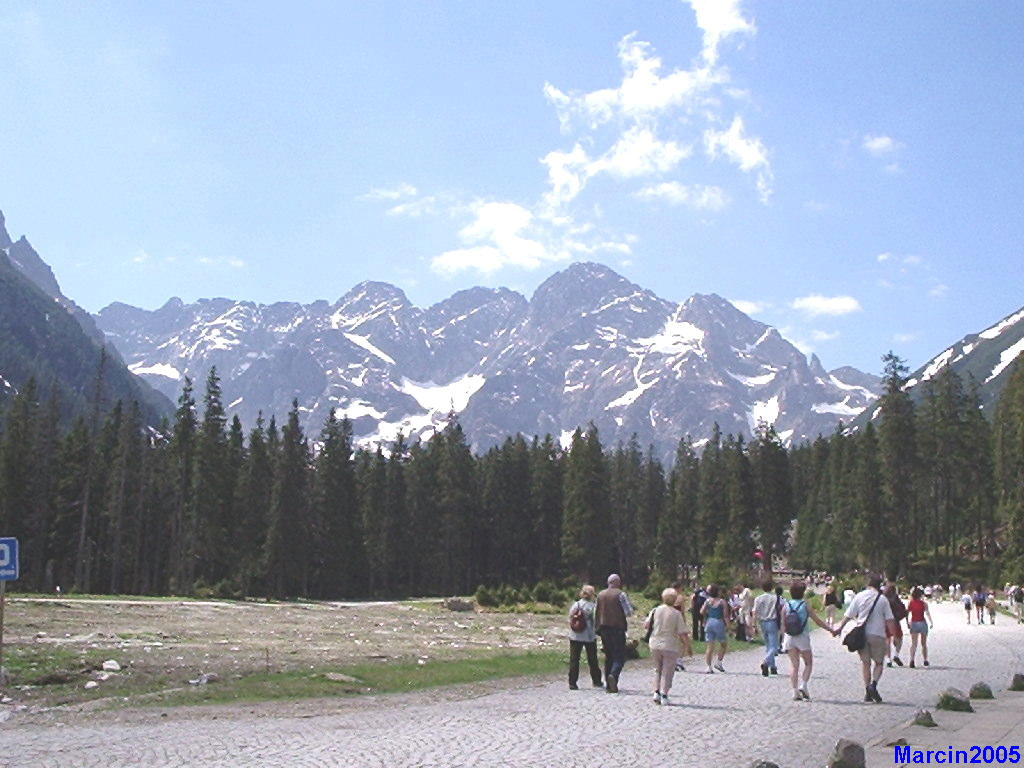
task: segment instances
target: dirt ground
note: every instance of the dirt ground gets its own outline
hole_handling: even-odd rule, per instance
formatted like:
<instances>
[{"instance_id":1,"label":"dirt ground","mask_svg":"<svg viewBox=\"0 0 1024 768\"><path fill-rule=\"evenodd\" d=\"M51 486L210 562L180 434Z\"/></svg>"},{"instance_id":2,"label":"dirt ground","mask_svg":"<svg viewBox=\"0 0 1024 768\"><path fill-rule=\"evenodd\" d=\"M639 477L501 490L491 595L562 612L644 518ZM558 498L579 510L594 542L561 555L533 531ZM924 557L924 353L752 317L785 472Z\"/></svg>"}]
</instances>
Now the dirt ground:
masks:
<instances>
[{"instance_id":1,"label":"dirt ground","mask_svg":"<svg viewBox=\"0 0 1024 768\"><path fill-rule=\"evenodd\" d=\"M9 691L16 701L32 708L115 697L136 698L157 691L185 688L203 673L218 675L222 681L265 672L284 672L375 663L414 663L560 648L564 645L566 619L559 615L453 612L437 601L411 601L399 603L277 603L153 600L9 598L6 623L7 667L15 671L17 686ZM122 671L110 673L99 668L104 660L116 660ZM58 673L55 680L40 682L49 673ZM84 688L92 680L98 685Z\"/></svg>"}]
</instances>

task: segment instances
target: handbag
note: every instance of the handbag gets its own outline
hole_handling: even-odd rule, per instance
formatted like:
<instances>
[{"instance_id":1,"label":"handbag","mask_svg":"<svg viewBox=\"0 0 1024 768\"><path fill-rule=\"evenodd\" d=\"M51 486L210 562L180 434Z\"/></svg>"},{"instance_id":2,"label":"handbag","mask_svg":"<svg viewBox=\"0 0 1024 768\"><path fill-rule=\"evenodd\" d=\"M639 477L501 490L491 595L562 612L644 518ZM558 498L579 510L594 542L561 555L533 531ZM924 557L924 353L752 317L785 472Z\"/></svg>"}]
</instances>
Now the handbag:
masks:
<instances>
[{"instance_id":1,"label":"handbag","mask_svg":"<svg viewBox=\"0 0 1024 768\"><path fill-rule=\"evenodd\" d=\"M857 625L843 638L842 643L851 652L857 652L864 648L866 644L866 635L865 626L878 602L882 594L879 592L863 623Z\"/></svg>"}]
</instances>

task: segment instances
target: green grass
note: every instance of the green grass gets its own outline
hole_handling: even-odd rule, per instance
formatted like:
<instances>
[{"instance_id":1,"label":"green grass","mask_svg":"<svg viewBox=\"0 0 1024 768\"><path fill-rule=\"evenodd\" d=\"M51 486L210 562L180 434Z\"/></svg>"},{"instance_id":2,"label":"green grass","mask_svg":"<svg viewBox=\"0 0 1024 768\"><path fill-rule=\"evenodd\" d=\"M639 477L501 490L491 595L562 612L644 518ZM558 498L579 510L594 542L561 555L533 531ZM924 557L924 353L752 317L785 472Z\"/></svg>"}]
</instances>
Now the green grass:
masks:
<instances>
[{"instance_id":1,"label":"green grass","mask_svg":"<svg viewBox=\"0 0 1024 768\"><path fill-rule=\"evenodd\" d=\"M147 703L162 705L181 705L271 700L288 700L331 697L371 693L380 694L413 691L428 688L470 683L514 677L552 674L567 669L567 651L548 651L424 663L364 664L342 667L327 667L310 670L261 673L184 690L171 691L151 697ZM332 671L355 678L356 682L335 682L324 676Z\"/></svg>"},{"instance_id":2,"label":"green grass","mask_svg":"<svg viewBox=\"0 0 1024 768\"><path fill-rule=\"evenodd\" d=\"M57 687L85 683L89 672L100 668L103 660L110 657L103 655L104 651L97 649L82 653L47 644L18 644L5 646L4 655L4 666L11 675L12 686L28 685L51 686Z\"/></svg>"}]
</instances>

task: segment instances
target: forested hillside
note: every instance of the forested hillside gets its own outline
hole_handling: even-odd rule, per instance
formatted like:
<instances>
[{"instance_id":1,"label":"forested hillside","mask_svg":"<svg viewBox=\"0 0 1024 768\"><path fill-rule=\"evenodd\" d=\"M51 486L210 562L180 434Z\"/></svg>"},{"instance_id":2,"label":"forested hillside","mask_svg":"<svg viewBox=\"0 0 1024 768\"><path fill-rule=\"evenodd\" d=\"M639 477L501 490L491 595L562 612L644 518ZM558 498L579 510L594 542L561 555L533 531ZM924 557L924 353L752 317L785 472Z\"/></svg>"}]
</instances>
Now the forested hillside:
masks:
<instances>
[{"instance_id":1,"label":"forested hillside","mask_svg":"<svg viewBox=\"0 0 1024 768\"><path fill-rule=\"evenodd\" d=\"M148 424L157 424L167 413L169 405L166 399L128 371L115 353L111 354L84 330L80 322L58 301L48 295L14 267L4 251L0 251L0 413L17 390L34 379L36 396L52 401L51 406L61 424L69 424L75 417L89 414L98 400L101 410L110 407L118 400L139 402L141 418Z\"/></svg>"},{"instance_id":2,"label":"forested hillside","mask_svg":"<svg viewBox=\"0 0 1024 768\"><path fill-rule=\"evenodd\" d=\"M137 407L116 406L95 430L82 418L68 431L60 430L54 404L29 385L15 398L0 440L0 530L23 540L23 589L186 594L206 590L221 594L325 597L465 593L482 583L519 583L576 576L595 580L616 569L635 585L655 575L671 578L682 565L701 566L706 575L722 578L749 565L755 546L770 554L787 552L793 565L838 571L861 566L942 578L968 559L985 560L993 576L1024 563L1024 367L1018 365L990 424L981 417L974 388L949 370L934 378L922 406L915 406L902 389L906 371L899 359L888 356L882 420L854 434L837 434L787 451L771 427L761 426L753 442L717 433L698 456L684 437L670 468L636 443L603 447L596 429L576 433L566 452L551 438L512 437L480 457L472 454L457 420L427 443L396 442L389 451L353 450L350 424L330 417L314 440L302 432L296 407L280 427L272 417L245 434L237 418L227 423L216 372L212 370L199 404L187 382L167 433L151 436Z\"/></svg>"}]
</instances>

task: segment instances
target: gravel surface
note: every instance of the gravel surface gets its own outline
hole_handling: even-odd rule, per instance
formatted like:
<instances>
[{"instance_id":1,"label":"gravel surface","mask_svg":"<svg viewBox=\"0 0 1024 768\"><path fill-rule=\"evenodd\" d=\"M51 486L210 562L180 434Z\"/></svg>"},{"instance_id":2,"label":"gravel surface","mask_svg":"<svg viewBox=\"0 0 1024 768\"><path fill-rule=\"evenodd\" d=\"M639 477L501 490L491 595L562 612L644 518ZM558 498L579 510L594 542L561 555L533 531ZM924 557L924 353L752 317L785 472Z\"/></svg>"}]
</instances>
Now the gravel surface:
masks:
<instances>
[{"instance_id":1,"label":"gravel surface","mask_svg":"<svg viewBox=\"0 0 1024 768\"><path fill-rule=\"evenodd\" d=\"M785 768L819 765L840 736L866 742L911 717L918 706L933 706L938 692L951 685L965 689L978 680L988 681L998 693L1007 686L1012 671L1024 671L1024 628L1003 618L997 626L966 626L959 606L947 603L931 607L937 625L931 636L933 667L887 669L879 687L885 704L864 705L858 660L824 632L814 631L815 667L810 687L812 702L792 702L785 660L780 660L780 678L763 678L759 672L760 653L755 648L726 657L727 674L703 675L697 662L676 676L671 706L656 706L650 701L651 677L647 662L629 662L617 696L586 687L571 693L563 679L532 679L398 695L242 706L106 712L52 712L45 716L15 716L0 725L0 766L413 766L565 766L582 762L588 765L637 765L665 759L676 765L745 766L752 758L768 758Z\"/></svg>"}]
</instances>

